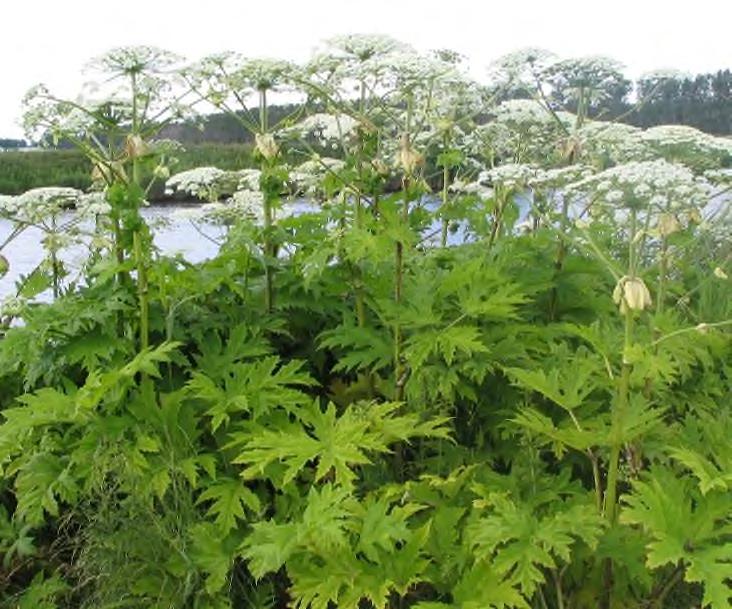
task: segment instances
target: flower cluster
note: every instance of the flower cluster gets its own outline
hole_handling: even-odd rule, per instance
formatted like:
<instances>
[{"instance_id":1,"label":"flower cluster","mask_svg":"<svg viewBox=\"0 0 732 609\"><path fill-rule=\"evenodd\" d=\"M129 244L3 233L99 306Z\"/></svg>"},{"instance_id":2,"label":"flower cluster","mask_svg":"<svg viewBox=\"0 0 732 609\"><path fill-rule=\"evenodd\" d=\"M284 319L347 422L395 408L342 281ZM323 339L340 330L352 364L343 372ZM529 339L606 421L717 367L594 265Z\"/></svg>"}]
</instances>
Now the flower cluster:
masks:
<instances>
[{"instance_id":1,"label":"flower cluster","mask_svg":"<svg viewBox=\"0 0 732 609\"><path fill-rule=\"evenodd\" d=\"M82 194L79 198L76 204L77 213L82 216L89 217L94 217L107 214L111 211L111 207L107 200L104 192L91 192L93 193Z\"/></svg>"},{"instance_id":2,"label":"flower cluster","mask_svg":"<svg viewBox=\"0 0 732 609\"><path fill-rule=\"evenodd\" d=\"M291 87L299 72L295 65L285 60L266 58L248 58L236 53L221 53L207 56L185 70L184 75L189 84L203 96L216 106L221 107L233 98L238 106L245 103L253 94L285 90Z\"/></svg>"},{"instance_id":3,"label":"flower cluster","mask_svg":"<svg viewBox=\"0 0 732 609\"><path fill-rule=\"evenodd\" d=\"M692 207L701 208L709 201L710 185L705 179L696 177L687 167L662 160L649 161L631 162L611 168L569 186L567 190L570 195L590 196L611 206L640 209L650 206L659 209L673 211Z\"/></svg>"},{"instance_id":4,"label":"flower cluster","mask_svg":"<svg viewBox=\"0 0 732 609\"><path fill-rule=\"evenodd\" d=\"M502 103L492 110L494 120L476 128L468 139L468 147L479 156L495 156L516 161L547 162L556 150L566 128L565 122L571 122L566 116L552 113L540 103L532 100L510 100Z\"/></svg>"},{"instance_id":5,"label":"flower cluster","mask_svg":"<svg viewBox=\"0 0 732 609\"><path fill-rule=\"evenodd\" d=\"M479 175L479 182L488 183L510 190L525 188L537 175L538 169L531 165L516 163L508 163L483 172Z\"/></svg>"},{"instance_id":6,"label":"flower cluster","mask_svg":"<svg viewBox=\"0 0 732 609\"><path fill-rule=\"evenodd\" d=\"M373 58L407 50L409 47L403 43L387 35L375 34L349 34L330 38L326 43L332 55L340 55L343 59L350 58L363 62Z\"/></svg>"},{"instance_id":7,"label":"flower cluster","mask_svg":"<svg viewBox=\"0 0 732 609\"><path fill-rule=\"evenodd\" d=\"M290 178L293 182L298 193L303 193L314 197L319 196L323 181L328 175L334 175L341 171L345 165L343 160L317 156L317 158L310 159L297 166L290 174Z\"/></svg>"},{"instance_id":8,"label":"flower cluster","mask_svg":"<svg viewBox=\"0 0 732 609\"><path fill-rule=\"evenodd\" d=\"M642 130L626 124L611 122L591 121L584 124L575 134L579 143L580 157L590 162L598 164L603 168L609 165L614 165L629 161L647 160L649 156L648 145L642 140Z\"/></svg>"},{"instance_id":9,"label":"flower cluster","mask_svg":"<svg viewBox=\"0 0 732 609\"><path fill-rule=\"evenodd\" d=\"M472 195L476 195L479 199L484 200L491 199L494 195L494 189L486 185L479 180L471 181L455 180L450 186L450 191L455 192Z\"/></svg>"},{"instance_id":10,"label":"flower cluster","mask_svg":"<svg viewBox=\"0 0 732 609\"><path fill-rule=\"evenodd\" d=\"M492 62L489 67L489 76L492 88L510 91L532 91L536 89L543 73L556 59L553 53L539 48L524 48L505 55Z\"/></svg>"},{"instance_id":11,"label":"flower cluster","mask_svg":"<svg viewBox=\"0 0 732 609\"><path fill-rule=\"evenodd\" d=\"M588 57L571 58L558 61L547 67L543 75L552 86L554 96L561 101L572 99L578 102L580 97L586 95L591 103L610 97L614 92L627 86L628 81L622 74L622 64L610 58L603 56L586 56Z\"/></svg>"},{"instance_id":12,"label":"flower cluster","mask_svg":"<svg viewBox=\"0 0 732 609\"><path fill-rule=\"evenodd\" d=\"M302 137L307 135L314 136L320 145L325 146L332 143L344 141L354 134L360 124L358 120L344 113L317 113L307 117L297 124L287 130L287 135L298 135Z\"/></svg>"},{"instance_id":13,"label":"flower cluster","mask_svg":"<svg viewBox=\"0 0 732 609\"><path fill-rule=\"evenodd\" d=\"M18 317L21 315L27 304L27 300L23 298L14 296L7 296L0 301L0 319Z\"/></svg>"},{"instance_id":14,"label":"flower cluster","mask_svg":"<svg viewBox=\"0 0 732 609\"><path fill-rule=\"evenodd\" d=\"M139 46L117 47L90 61L87 67L92 70L115 74L129 75L134 74L157 74L169 71L175 66L183 61L182 57L168 51L152 46Z\"/></svg>"},{"instance_id":15,"label":"flower cluster","mask_svg":"<svg viewBox=\"0 0 732 609\"><path fill-rule=\"evenodd\" d=\"M74 208L82 198L83 193L77 189L64 187L42 187L30 190L16 197L7 197L0 201L0 214L10 217L18 221L29 223L41 222L47 218L55 215L66 209Z\"/></svg>"},{"instance_id":16,"label":"flower cluster","mask_svg":"<svg viewBox=\"0 0 732 609\"><path fill-rule=\"evenodd\" d=\"M239 179L237 186L237 190L258 190L260 186L261 170L250 168L240 170L236 173Z\"/></svg>"},{"instance_id":17,"label":"flower cluster","mask_svg":"<svg viewBox=\"0 0 732 609\"><path fill-rule=\"evenodd\" d=\"M681 162L693 168L704 169L715 167L724 162L732 161L732 140L715 137L691 127L680 125L662 125L650 128L642 132L641 139L654 154L672 162Z\"/></svg>"},{"instance_id":18,"label":"flower cluster","mask_svg":"<svg viewBox=\"0 0 732 609\"><path fill-rule=\"evenodd\" d=\"M181 172L170 177L166 183L166 193L183 192L200 199L212 202L218 200L221 196L234 193L238 186L240 178L238 172L225 171L215 167L200 167Z\"/></svg>"},{"instance_id":19,"label":"flower cluster","mask_svg":"<svg viewBox=\"0 0 732 609\"><path fill-rule=\"evenodd\" d=\"M561 189L579 180L591 177L594 173L592 168L580 164L546 170L542 169L537 169L535 174L528 179L528 184L531 188L539 190L556 190Z\"/></svg>"}]
</instances>

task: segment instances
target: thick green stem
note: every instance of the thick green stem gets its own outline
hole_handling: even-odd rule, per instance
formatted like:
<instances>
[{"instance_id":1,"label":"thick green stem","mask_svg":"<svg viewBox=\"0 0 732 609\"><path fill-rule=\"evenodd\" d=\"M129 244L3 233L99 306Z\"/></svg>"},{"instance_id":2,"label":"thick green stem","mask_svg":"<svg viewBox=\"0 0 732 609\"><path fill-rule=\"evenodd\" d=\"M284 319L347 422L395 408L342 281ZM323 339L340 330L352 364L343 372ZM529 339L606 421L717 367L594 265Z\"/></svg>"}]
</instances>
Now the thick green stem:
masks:
<instances>
[{"instance_id":1,"label":"thick green stem","mask_svg":"<svg viewBox=\"0 0 732 609\"><path fill-rule=\"evenodd\" d=\"M394 324L394 359L395 381L395 399L399 401L403 398L404 392L404 370L402 358L402 344L403 338L401 325L398 319ZM395 248L395 274L394 301L397 306L397 310L402 301L403 277L403 242L397 241ZM407 205L406 198L404 204Z\"/></svg>"},{"instance_id":2,"label":"thick green stem","mask_svg":"<svg viewBox=\"0 0 732 609\"><path fill-rule=\"evenodd\" d=\"M494 216L487 246L488 250L492 249L493 244L494 244L497 237L501 222L502 218L503 206L503 202L501 202L497 208Z\"/></svg>"},{"instance_id":3,"label":"thick green stem","mask_svg":"<svg viewBox=\"0 0 732 609\"><path fill-rule=\"evenodd\" d=\"M394 344L395 400L400 401L404 398L404 388L406 381L406 372L403 360L403 334L399 318L402 299L404 272L404 243L398 239L395 245L395 262L394 299L398 316L394 326ZM402 223L407 227L409 220L409 203L410 187L413 168L405 164L405 173L402 184ZM406 122L401 144L405 153L411 153L411 135L413 100L409 96L407 103Z\"/></svg>"},{"instance_id":4,"label":"thick green stem","mask_svg":"<svg viewBox=\"0 0 732 609\"><path fill-rule=\"evenodd\" d=\"M664 309L665 293L668 269L668 241L666 237L662 237L662 242L659 263L659 274L657 298L656 309L656 314L658 315L662 313Z\"/></svg>"},{"instance_id":5,"label":"thick green stem","mask_svg":"<svg viewBox=\"0 0 732 609\"><path fill-rule=\"evenodd\" d=\"M395 380L395 398L398 402L403 399L406 379L405 369L403 359L403 334L400 322L398 319L394 325L394 358ZM398 311L402 301L404 273L404 244L400 239L395 246L395 268L394 291L394 299ZM405 176L404 180L403 195L402 222L406 225L409 220L409 176Z\"/></svg>"},{"instance_id":6,"label":"thick green stem","mask_svg":"<svg viewBox=\"0 0 732 609\"><path fill-rule=\"evenodd\" d=\"M149 347L149 312L148 285L146 264L140 232L136 230L133 234L133 247L138 276L138 299L140 323L139 336L141 352Z\"/></svg>"},{"instance_id":7,"label":"thick green stem","mask_svg":"<svg viewBox=\"0 0 732 609\"><path fill-rule=\"evenodd\" d=\"M267 313L271 313L273 309L274 292L273 271L272 266L276 257L275 247L272 240L272 227L274 223L273 212L274 194L269 192L264 192L263 197L264 235L263 239L265 282L265 309ZM259 90L259 109L260 127L261 135L264 136L268 131L268 112L267 93L266 89ZM268 169L269 161L263 157L261 169L263 173Z\"/></svg>"},{"instance_id":8,"label":"thick green stem","mask_svg":"<svg viewBox=\"0 0 732 609\"><path fill-rule=\"evenodd\" d=\"M57 241L56 237L57 233L56 230L57 226L55 214L53 215L51 220L52 224L53 232L52 231L53 238L51 242L51 246L50 251L52 267L53 293L54 300L58 298L60 293L60 266L57 254Z\"/></svg>"},{"instance_id":9,"label":"thick green stem","mask_svg":"<svg viewBox=\"0 0 732 609\"><path fill-rule=\"evenodd\" d=\"M271 232L273 224L272 203L268 193L265 193L263 201L264 209L264 229L265 287L265 308L267 313L271 313L273 309L273 285L272 266L275 255L273 244L271 238Z\"/></svg>"},{"instance_id":10,"label":"thick green stem","mask_svg":"<svg viewBox=\"0 0 732 609\"><path fill-rule=\"evenodd\" d=\"M441 209L443 214L441 236L441 247L443 248L447 246L448 227L449 223L447 218L444 215L447 211L448 201L449 171L449 168L446 163L443 168L441 202Z\"/></svg>"},{"instance_id":11,"label":"thick green stem","mask_svg":"<svg viewBox=\"0 0 732 609\"><path fill-rule=\"evenodd\" d=\"M140 350L144 352L149 346L149 310L147 264L146 255L139 226L133 230L133 252L137 273L137 284L139 315L139 336ZM132 104L132 135L136 137L140 135L141 122L138 109L137 96L137 75L133 72L131 76ZM141 179L138 152L132 145L129 150L132 154L132 182L137 190L141 188ZM136 201L138 205L142 202Z\"/></svg>"},{"instance_id":12,"label":"thick green stem","mask_svg":"<svg viewBox=\"0 0 732 609\"><path fill-rule=\"evenodd\" d=\"M605 512L606 518L611 524L615 521L617 514L617 493L619 466L619 459L622 446L621 432L624 419L629 403L631 365L628 360L628 353L632 345L632 335L634 322L632 309L625 312L625 333L622 368L612 418L612 426L613 442L610 455L605 502Z\"/></svg>"},{"instance_id":13,"label":"thick green stem","mask_svg":"<svg viewBox=\"0 0 732 609\"><path fill-rule=\"evenodd\" d=\"M354 282L354 290L356 315L359 327L364 327L366 323L365 298L362 277L362 269L358 261L353 265L352 274ZM363 165L364 161L364 154L363 137L358 138L357 159L358 175L359 183L355 198L355 224L357 229L361 229L363 225L363 209L362 192L364 185ZM360 87L359 111L362 116L365 110L366 90L365 83L361 80Z\"/></svg>"},{"instance_id":14,"label":"thick green stem","mask_svg":"<svg viewBox=\"0 0 732 609\"><path fill-rule=\"evenodd\" d=\"M622 300L624 315L624 336L622 358L622 367L616 395L615 403L612 411L611 434L612 443L610 452L605 500L605 518L611 526L616 523L618 511L618 490L620 455L623 443L623 430L625 418L630 404L630 377L632 366L629 357L633 343L634 311L623 295ZM632 280L636 277L638 258L635 242L637 227L637 212L633 209L630 213L630 223L628 239L628 275ZM608 609L611 605L613 582L613 564L611 559L606 559L604 566L604 592L601 605L602 609Z\"/></svg>"},{"instance_id":15,"label":"thick green stem","mask_svg":"<svg viewBox=\"0 0 732 609\"><path fill-rule=\"evenodd\" d=\"M563 267L565 256L566 258L567 245L565 237L568 231L568 224L569 202L565 196L562 206L562 212L560 224L560 233L554 265L554 277L556 281ZM556 319L559 300L558 287L555 285L551 291L549 305L549 317L551 321Z\"/></svg>"}]
</instances>

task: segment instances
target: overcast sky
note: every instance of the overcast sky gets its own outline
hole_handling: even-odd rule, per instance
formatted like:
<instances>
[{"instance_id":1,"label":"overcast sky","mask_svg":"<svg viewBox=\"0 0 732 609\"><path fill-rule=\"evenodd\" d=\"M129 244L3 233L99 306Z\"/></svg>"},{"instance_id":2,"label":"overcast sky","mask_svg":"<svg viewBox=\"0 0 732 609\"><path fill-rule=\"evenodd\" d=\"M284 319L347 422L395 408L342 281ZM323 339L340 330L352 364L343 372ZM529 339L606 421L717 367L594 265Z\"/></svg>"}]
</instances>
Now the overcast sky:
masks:
<instances>
[{"instance_id":1,"label":"overcast sky","mask_svg":"<svg viewBox=\"0 0 732 609\"><path fill-rule=\"evenodd\" d=\"M18 125L21 97L30 86L42 81L58 92L73 96L83 81L80 68L88 59L112 47L133 44L149 44L168 49L193 59L215 51L234 50L251 55L303 60L320 40L341 33L387 33L420 49L451 48L468 56L477 74L497 56L528 45L545 48L563 56L606 54L626 63L630 77L655 68L674 67L691 73L732 67L732 0L502 0L275 0L3 0L0 11L0 137L22 137L22 130Z\"/></svg>"}]
</instances>

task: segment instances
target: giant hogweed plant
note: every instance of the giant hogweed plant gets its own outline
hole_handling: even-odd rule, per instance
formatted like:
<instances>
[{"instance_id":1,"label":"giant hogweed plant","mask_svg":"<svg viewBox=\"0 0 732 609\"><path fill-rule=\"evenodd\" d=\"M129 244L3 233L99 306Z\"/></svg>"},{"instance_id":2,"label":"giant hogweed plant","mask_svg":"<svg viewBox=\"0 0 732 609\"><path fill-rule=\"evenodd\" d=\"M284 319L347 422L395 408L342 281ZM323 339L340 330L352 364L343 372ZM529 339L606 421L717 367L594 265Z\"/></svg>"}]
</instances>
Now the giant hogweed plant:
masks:
<instances>
[{"instance_id":1,"label":"giant hogweed plant","mask_svg":"<svg viewBox=\"0 0 732 609\"><path fill-rule=\"evenodd\" d=\"M149 263L151 242L149 232L139 212L154 177L166 176L169 172L166 162L174 161L175 143L154 139L165 125L190 114L190 105L183 102L188 93L176 68L182 60L178 56L154 47L129 47L114 49L90 62L87 69L96 80L88 83L77 99L62 99L40 84L26 94L24 122L28 134L70 143L82 151L94 165L93 178L109 206L109 227L118 268L118 283L129 285L129 272L133 266L137 276L139 341L141 349L146 349L149 342L149 311L147 296L147 267Z\"/></svg>"},{"instance_id":2,"label":"giant hogweed plant","mask_svg":"<svg viewBox=\"0 0 732 609\"><path fill-rule=\"evenodd\" d=\"M48 304L26 306L0 343L2 423L0 427L0 547L3 553L2 590L7 606L208 608L291 605L318 609L339 606L454 608L730 607L732 507L729 446L731 374L729 216L710 190L727 188L730 144L692 130L640 130L594 120L617 77L595 61L556 62L535 50L502 62L509 75L530 76L535 99L489 105L477 116L471 86L448 56L422 57L394 41L369 35L332 40L308 67L262 80L279 62L239 61L230 73L230 57L209 58L183 76L197 95L234 112L259 136L260 171L224 172L209 167L172 178L171 186L199 193L211 202L206 210L230 227L217 257L196 265L145 253L141 269L133 236L90 267L84 280ZM106 193L112 210L140 197L138 157L118 148L102 168L116 173ZM282 82L295 83L312 101L285 126L266 124L267 93ZM307 193L321 206L317 211L275 219L286 200ZM424 204L432 158L443 180L436 212ZM128 119L120 146L151 145ZM459 227L465 242L450 246L443 237L444 219ZM124 329L141 328L147 318L146 342ZM519 226L519 196L531 204ZM97 127L81 133L92 142L103 131ZM259 121L247 114L254 99Z\"/></svg>"}]
</instances>

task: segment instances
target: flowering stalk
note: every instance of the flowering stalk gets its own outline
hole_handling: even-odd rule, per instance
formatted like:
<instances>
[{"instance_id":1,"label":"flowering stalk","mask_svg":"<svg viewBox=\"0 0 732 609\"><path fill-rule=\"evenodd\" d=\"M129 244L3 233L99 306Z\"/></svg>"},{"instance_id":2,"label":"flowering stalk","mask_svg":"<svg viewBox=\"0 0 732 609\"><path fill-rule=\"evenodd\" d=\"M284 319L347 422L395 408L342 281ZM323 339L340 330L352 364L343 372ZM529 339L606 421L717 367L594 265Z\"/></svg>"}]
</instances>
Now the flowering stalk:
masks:
<instances>
[{"instance_id":1,"label":"flowering stalk","mask_svg":"<svg viewBox=\"0 0 732 609\"><path fill-rule=\"evenodd\" d=\"M137 285L139 309L139 334L140 350L145 351L149 345L149 308L146 258L141 239L140 228L137 222L133 232L133 253L137 270ZM131 75L132 109L132 136L129 141L134 143L140 139L140 118L138 114L137 98L138 94L137 83L137 74L133 71ZM139 160L139 152L133 144L127 147L132 154L132 182L136 188L141 188L141 183Z\"/></svg>"},{"instance_id":2,"label":"flowering stalk","mask_svg":"<svg viewBox=\"0 0 732 609\"><path fill-rule=\"evenodd\" d=\"M60 267L57 254L56 230L57 230L56 216L54 213L51 218L53 241L52 239L50 250L52 267L53 285L52 287L54 300L58 298L60 293Z\"/></svg>"},{"instance_id":3,"label":"flowering stalk","mask_svg":"<svg viewBox=\"0 0 732 609\"><path fill-rule=\"evenodd\" d=\"M668 270L668 240L666 235L661 236L661 249L659 257L659 271L656 314L659 315L662 313L664 308L665 292Z\"/></svg>"},{"instance_id":4,"label":"flowering stalk","mask_svg":"<svg viewBox=\"0 0 732 609\"><path fill-rule=\"evenodd\" d=\"M411 180L416 164L416 153L412 148L410 133L412 114L412 100L411 95L407 101L406 129L402 136L401 147L399 153L399 157L404 170L404 174L402 182L402 215L401 219L405 226L409 223L409 203ZM404 396L404 388L406 381L406 372L403 360L403 335L400 322L398 318L394 325L394 359L395 381L395 399L400 402ZM404 265L404 244L399 238L395 245L395 261L394 300L397 307L397 316L402 300Z\"/></svg>"},{"instance_id":5,"label":"flowering stalk","mask_svg":"<svg viewBox=\"0 0 732 609\"><path fill-rule=\"evenodd\" d=\"M639 283L645 290L645 285L636 277L637 267L636 235L637 227L637 211L631 207L628 253L628 276L618 281L621 313L624 317L624 335L621 373L618 385L615 402L612 412L611 431L612 442L609 459L605 503L605 516L610 526L615 524L618 511L618 485L620 456L622 445L621 435L630 400L630 375L632 368L629 355L633 342L634 317L636 310L645 308L649 302L643 293L638 299L638 290L632 291L626 286L635 286ZM606 559L604 573L604 596L602 606L609 607L612 590L612 559Z\"/></svg>"},{"instance_id":6,"label":"flowering stalk","mask_svg":"<svg viewBox=\"0 0 732 609\"><path fill-rule=\"evenodd\" d=\"M441 201L441 209L443 214L447 212L448 200L448 192L450 176L450 165L445 161L443 165ZM441 231L441 247L445 248L447 245L448 227L449 223L447 217L443 217ZM448 135L446 131L443 138L444 149L447 150L448 142Z\"/></svg>"},{"instance_id":7,"label":"flowering stalk","mask_svg":"<svg viewBox=\"0 0 732 609\"><path fill-rule=\"evenodd\" d=\"M506 204L507 192L501 187L496 187L496 206L492 221L492 224L487 247L489 251L492 247L497 237L501 225L503 213Z\"/></svg>"},{"instance_id":8,"label":"flowering stalk","mask_svg":"<svg viewBox=\"0 0 732 609\"><path fill-rule=\"evenodd\" d=\"M365 327L366 321L364 294L362 276L362 272L360 264L356 263L353 268L355 305L357 321L360 327ZM359 136L358 140L357 159L358 165L359 187L356 194L355 221L357 230L362 227L363 202L362 201L364 150L363 136ZM365 111L366 93L366 84L362 78L360 82L359 112L362 117Z\"/></svg>"},{"instance_id":9,"label":"flowering stalk","mask_svg":"<svg viewBox=\"0 0 732 609\"><path fill-rule=\"evenodd\" d=\"M441 208L444 213L447 209L448 199L449 168L446 163L443 168L441 202ZM447 244L448 226L448 218L443 217L441 232L441 247L445 248Z\"/></svg>"},{"instance_id":10,"label":"flowering stalk","mask_svg":"<svg viewBox=\"0 0 732 609\"><path fill-rule=\"evenodd\" d=\"M273 303L273 288L272 265L276 253L272 244L273 206L277 196L265 187L263 194L263 210L264 240L263 244L265 263L264 269L265 275L265 308L268 313L272 313ZM261 136L259 142L266 142L268 127L268 116L267 93L266 89L259 89L259 112ZM263 176L266 172L269 163L263 143L260 151L262 155L261 169Z\"/></svg>"}]
</instances>

